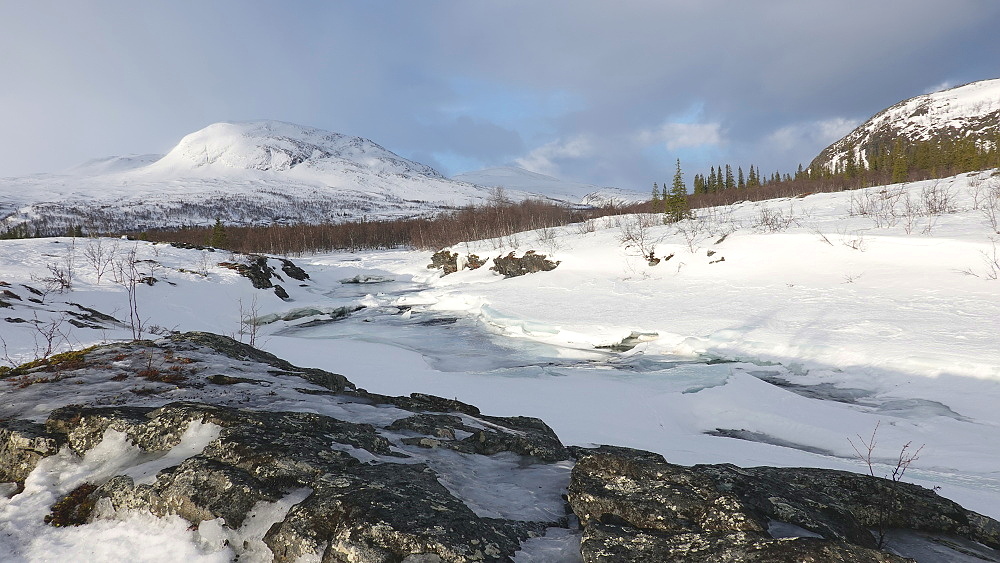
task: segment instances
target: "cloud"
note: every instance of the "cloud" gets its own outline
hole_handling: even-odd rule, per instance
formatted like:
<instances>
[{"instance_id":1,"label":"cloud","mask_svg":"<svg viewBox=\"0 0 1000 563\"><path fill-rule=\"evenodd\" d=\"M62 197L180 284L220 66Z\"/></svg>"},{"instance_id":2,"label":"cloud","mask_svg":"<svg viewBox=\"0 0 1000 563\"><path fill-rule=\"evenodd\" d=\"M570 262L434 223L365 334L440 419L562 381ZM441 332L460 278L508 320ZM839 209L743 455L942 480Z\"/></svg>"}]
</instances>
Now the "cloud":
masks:
<instances>
[{"instance_id":1,"label":"cloud","mask_svg":"<svg viewBox=\"0 0 1000 563\"><path fill-rule=\"evenodd\" d=\"M1000 49L995 30L1000 2L954 0L942 11L939 0L847 0L837 3L767 0L752 3L723 0L621 0L615 3L573 0L480 2L445 0L431 3L401 2L389 11L379 2L305 2L295 10L264 0L144 3L123 11L120 0L96 0L83 4L42 0L11 4L0 26L0 74L5 79L0 99L0 176L61 169L95 157L115 154L165 152L185 134L221 120L280 119L371 139L401 155L427 155L446 167L522 163L585 182L645 185L669 173L676 155L699 167L699 154L713 162L750 163L790 171L800 159L809 159L827 144L830 116L861 120L934 84L956 84L995 76Z\"/></svg>"},{"instance_id":2,"label":"cloud","mask_svg":"<svg viewBox=\"0 0 1000 563\"><path fill-rule=\"evenodd\" d=\"M569 161L577 160L591 157L596 154L594 141L587 135L578 135L569 139L549 142L533 150L526 155L515 160L515 164L520 167L538 173L556 176L560 174L561 166Z\"/></svg>"},{"instance_id":3,"label":"cloud","mask_svg":"<svg viewBox=\"0 0 1000 563\"><path fill-rule=\"evenodd\" d=\"M925 94L929 94L949 89L953 87L954 83L948 80L946 80L938 84L925 89L922 93Z\"/></svg>"},{"instance_id":4,"label":"cloud","mask_svg":"<svg viewBox=\"0 0 1000 563\"><path fill-rule=\"evenodd\" d=\"M655 130L642 130L635 137L637 142L642 146L646 146L663 143L669 151L686 148L702 147L708 145L716 146L723 143L721 124L717 123L665 123Z\"/></svg>"},{"instance_id":5,"label":"cloud","mask_svg":"<svg viewBox=\"0 0 1000 563\"><path fill-rule=\"evenodd\" d=\"M786 151L799 147L804 144L813 145L821 144L825 147L845 136L858 126L858 120L841 117L836 117L822 120L797 123L780 128L765 137L764 142L775 149Z\"/></svg>"}]
</instances>

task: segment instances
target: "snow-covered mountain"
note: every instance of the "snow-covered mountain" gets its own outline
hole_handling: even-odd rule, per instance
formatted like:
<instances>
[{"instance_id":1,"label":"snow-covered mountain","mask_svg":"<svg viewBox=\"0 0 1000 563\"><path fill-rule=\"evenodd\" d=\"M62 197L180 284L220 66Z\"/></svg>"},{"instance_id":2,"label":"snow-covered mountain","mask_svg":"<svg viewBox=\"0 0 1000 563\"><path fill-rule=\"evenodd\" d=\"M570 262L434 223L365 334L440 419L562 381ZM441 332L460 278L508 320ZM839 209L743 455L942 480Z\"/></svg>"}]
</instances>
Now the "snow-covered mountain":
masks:
<instances>
[{"instance_id":1,"label":"snow-covered mountain","mask_svg":"<svg viewBox=\"0 0 1000 563\"><path fill-rule=\"evenodd\" d=\"M849 149L858 152L860 163L865 163L865 151L879 147L889 147L897 139L911 142L949 138L956 139L971 137L987 143L996 143L1000 130L1000 78L974 82L949 89L914 97L896 104L878 113L844 137L823 150L809 165L814 169L825 168L833 170L847 156Z\"/></svg>"},{"instance_id":2,"label":"snow-covered mountain","mask_svg":"<svg viewBox=\"0 0 1000 563\"><path fill-rule=\"evenodd\" d=\"M247 170L289 172L298 178L318 173L336 174L346 170L356 170L380 174L396 174L442 178L440 174L430 167L398 156L370 140L277 121L257 121L241 123L216 123L184 137L170 152L147 169L147 173L168 175L189 174L196 171L214 176L240 174Z\"/></svg>"},{"instance_id":3,"label":"snow-covered mountain","mask_svg":"<svg viewBox=\"0 0 1000 563\"><path fill-rule=\"evenodd\" d=\"M60 234L70 225L79 225L89 232L109 232L212 223L217 217L229 224L314 223L354 219L412 216L485 200L491 191L483 186L447 179L430 167L401 157L369 140L277 121L259 121L239 123L217 123L186 136L168 154L105 158L92 161L64 173L0 179L0 231L25 223L43 234ZM513 189L507 194L517 201L529 195Z\"/></svg>"},{"instance_id":4,"label":"snow-covered mountain","mask_svg":"<svg viewBox=\"0 0 1000 563\"><path fill-rule=\"evenodd\" d=\"M502 187L506 190L523 191L543 195L550 198L597 206L608 204L628 204L648 200L648 195L613 187L602 187L590 184L569 181L515 167L494 167L476 171L463 173L453 176L453 180L489 187Z\"/></svg>"}]
</instances>

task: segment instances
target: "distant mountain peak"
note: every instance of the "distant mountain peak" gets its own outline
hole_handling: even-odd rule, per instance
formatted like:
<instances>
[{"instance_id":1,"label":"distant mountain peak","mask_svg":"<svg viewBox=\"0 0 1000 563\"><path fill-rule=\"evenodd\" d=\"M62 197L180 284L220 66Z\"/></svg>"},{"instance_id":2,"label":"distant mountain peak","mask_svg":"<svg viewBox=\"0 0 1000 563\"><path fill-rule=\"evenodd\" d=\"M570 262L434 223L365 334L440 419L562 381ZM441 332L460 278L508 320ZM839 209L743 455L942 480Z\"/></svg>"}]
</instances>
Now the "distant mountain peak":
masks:
<instances>
[{"instance_id":1,"label":"distant mountain peak","mask_svg":"<svg viewBox=\"0 0 1000 563\"><path fill-rule=\"evenodd\" d=\"M282 172L301 166L323 170L332 167L361 166L380 172L441 177L433 168L398 156L370 140L281 121L263 120L259 121L215 123L184 137L170 152L153 166L159 169L190 169L209 168L215 171L228 169Z\"/></svg>"},{"instance_id":2,"label":"distant mountain peak","mask_svg":"<svg viewBox=\"0 0 1000 563\"><path fill-rule=\"evenodd\" d=\"M486 168L482 170L453 175L452 179L491 188L495 187L544 195L551 198L598 206L610 204L628 204L648 200L648 195L612 187L605 187L570 181L512 166Z\"/></svg>"}]
</instances>

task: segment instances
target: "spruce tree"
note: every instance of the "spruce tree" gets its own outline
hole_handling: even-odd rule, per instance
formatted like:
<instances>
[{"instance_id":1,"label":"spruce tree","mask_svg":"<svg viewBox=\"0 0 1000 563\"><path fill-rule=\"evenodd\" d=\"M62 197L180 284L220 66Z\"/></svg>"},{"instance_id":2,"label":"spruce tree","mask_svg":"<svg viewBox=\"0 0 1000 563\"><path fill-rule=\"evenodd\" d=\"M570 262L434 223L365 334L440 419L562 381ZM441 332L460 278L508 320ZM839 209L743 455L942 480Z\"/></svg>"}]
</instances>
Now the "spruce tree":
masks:
<instances>
[{"instance_id":1,"label":"spruce tree","mask_svg":"<svg viewBox=\"0 0 1000 563\"><path fill-rule=\"evenodd\" d=\"M706 187L704 176L700 174L695 174L693 181L693 194L702 194L707 193L707 185Z\"/></svg>"},{"instance_id":2,"label":"spruce tree","mask_svg":"<svg viewBox=\"0 0 1000 563\"><path fill-rule=\"evenodd\" d=\"M738 167L738 171L737 188L740 189L746 189L746 183L742 167Z\"/></svg>"},{"instance_id":3,"label":"spruce tree","mask_svg":"<svg viewBox=\"0 0 1000 563\"><path fill-rule=\"evenodd\" d=\"M900 140L896 138L892 151L893 164L891 182L896 183L906 182L908 179L908 160L904 149Z\"/></svg>"},{"instance_id":4,"label":"spruce tree","mask_svg":"<svg viewBox=\"0 0 1000 563\"><path fill-rule=\"evenodd\" d=\"M207 245L216 248L225 248L227 240L227 234L224 226L219 218L216 218L216 221L210 234L207 241Z\"/></svg>"},{"instance_id":5,"label":"spruce tree","mask_svg":"<svg viewBox=\"0 0 1000 563\"><path fill-rule=\"evenodd\" d=\"M670 189L664 196L665 204L664 208L665 212L665 222L672 223L691 217L691 213L688 206L687 195L687 189L683 180L683 176L679 159L676 160L676 169Z\"/></svg>"},{"instance_id":6,"label":"spruce tree","mask_svg":"<svg viewBox=\"0 0 1000 563\"><path fill-rule=\"evenodd\" d=\"M660 190L658 184L654 181L652 192L652 204L659 204L661 200L661 195Z\"/></svg>"}]
</instances>

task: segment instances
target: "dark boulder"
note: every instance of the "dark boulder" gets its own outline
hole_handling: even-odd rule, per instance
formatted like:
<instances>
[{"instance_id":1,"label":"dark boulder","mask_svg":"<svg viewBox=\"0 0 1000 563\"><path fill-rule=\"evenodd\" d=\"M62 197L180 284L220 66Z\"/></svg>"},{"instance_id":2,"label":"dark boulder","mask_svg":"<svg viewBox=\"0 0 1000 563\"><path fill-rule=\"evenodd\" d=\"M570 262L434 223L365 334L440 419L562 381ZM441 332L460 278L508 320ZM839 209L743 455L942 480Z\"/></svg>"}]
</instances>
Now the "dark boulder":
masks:
<instances>
[{"instance_id":1,"label":"dark boulder","mask_svg":"<svg viewBox=\"0 0 1000 563\"><path fill-rule=\"evenodd\" d=\"M549 261L545 255L536 254L534 250L528 250L521 258L515 257L513 252L509 253L506 257L498 256L493 260L494 265L490 269L497 272L507 278L520 276L526 274L553 270L558 266L559 262Z\"/></svg>"},{"instance_id":2,"label":"dark boulder","mask_svg":"<svg viewBox=\"0 0 1000 563\"><path fill-rule=\"evenodd\" d=\"M571 476L568 499L585 530L581 549L585 562L668 561L905 561L900 557L878 550L872 530L880 527L914 530L942 537L962 537L996 549L1000 523L968 510L921 487L848 472L806 468L740 468L729 464L686 467L668 463L658 454L604 445L595 449L573 449L579 458ZM773 538L768 531L771 522L787 523L821 537ZM888 498L890 505L883 518L875 509L878 498Z\"/></svg>"}]
</instances>

